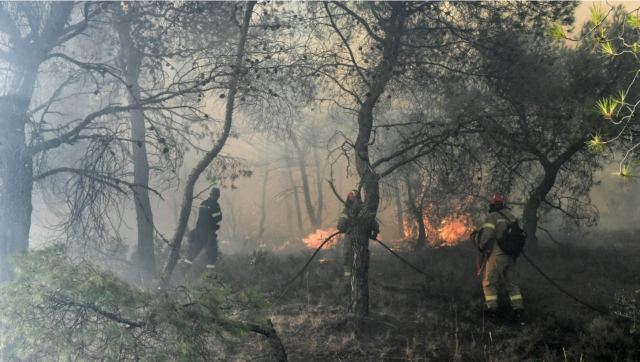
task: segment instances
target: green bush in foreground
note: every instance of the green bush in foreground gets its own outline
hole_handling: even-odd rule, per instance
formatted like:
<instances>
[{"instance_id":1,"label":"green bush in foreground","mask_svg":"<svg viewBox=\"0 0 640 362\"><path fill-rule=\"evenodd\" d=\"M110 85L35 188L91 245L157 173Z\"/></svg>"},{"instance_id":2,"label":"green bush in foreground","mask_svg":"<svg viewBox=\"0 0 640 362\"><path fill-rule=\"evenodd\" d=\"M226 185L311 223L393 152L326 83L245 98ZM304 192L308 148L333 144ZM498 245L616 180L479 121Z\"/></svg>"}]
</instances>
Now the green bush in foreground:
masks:
<instances>
[{"instance_id":1,"label":"green bush in foreground","mask_svg":"<svg viewBox=\"0 0 640 362\"><path fill-rule=\"evenodd\" d=\"M72 262L67 256L63 247L53 247L45 250L32 252L16 261L16 280L0 286L0 343L3 353L1 360L119 360L188 361L207 360L220 352L215 341L226 335L238 335L247 330L246 323L228 316L246 315L237 306L256 307L255 295L232 297L213 275L207 275L190 289L182 288L153 292L131 286L112 273L103 271L90 262Z\"/></svg>"}]
</instances>

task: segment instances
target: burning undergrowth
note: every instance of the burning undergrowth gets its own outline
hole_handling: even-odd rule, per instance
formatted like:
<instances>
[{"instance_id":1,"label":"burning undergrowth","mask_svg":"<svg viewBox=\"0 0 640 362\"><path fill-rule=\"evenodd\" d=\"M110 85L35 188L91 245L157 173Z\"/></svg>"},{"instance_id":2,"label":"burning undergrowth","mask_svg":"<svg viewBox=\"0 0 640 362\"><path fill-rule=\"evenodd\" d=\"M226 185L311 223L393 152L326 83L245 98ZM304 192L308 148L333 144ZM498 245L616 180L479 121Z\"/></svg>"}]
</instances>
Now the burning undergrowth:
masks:
<instances>
[{"instance_id":1,"label":"burning undergrowth","mask_svg":"<svg viewBox=\"0 0 640 362\"><path fill-rule=\"evenodd\" d=\"M474 225L471 217L467 210L470 202L466 200L447 210L445 210L432 203L413 213L414 217L403 219L403 238L406 240L420 240L422 237L426 243L433 247L448 247L455 246L469 238L474 229Z\"/></svg>"},{"instance_id":2,"label":"burning undergrowth","mask_svg":"<svg viewBox=\"0 0 640 362\"><path fill-rule=\"evenodd\" d=\"M312 249L316 249L330 236L338 231L336 227L332 227L324 229L318 229L306 236L302 241L306 247ZM334 247L341 236L337 235L327 242L321 249L330 249Z\"/></svg>"}]
</instances>

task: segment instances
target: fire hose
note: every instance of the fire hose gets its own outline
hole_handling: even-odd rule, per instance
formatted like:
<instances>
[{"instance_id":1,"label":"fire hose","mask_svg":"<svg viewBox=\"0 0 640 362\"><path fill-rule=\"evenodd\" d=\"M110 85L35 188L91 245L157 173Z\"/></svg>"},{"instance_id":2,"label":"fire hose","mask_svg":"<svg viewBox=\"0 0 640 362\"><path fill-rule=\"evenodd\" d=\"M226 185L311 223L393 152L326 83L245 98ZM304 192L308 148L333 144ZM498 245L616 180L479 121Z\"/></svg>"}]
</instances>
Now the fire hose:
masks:
<instances>
[{"instance_id":1,"label":"fire hose","mask_svg":"<svg viewBox=\"0 0 640 362\"><path fill-rule=\"evenodd\" d=\"M593 305L582 300L569 292L561 286L545 273L523 252L521 254L534 269L548 282L558 290L578 303L596 312L607 315L611 315L611 312ZM284 285L283 292L275 300L279 300L286 294L295 280L302 275L325 244L329 242L332 238L342 233L338 231L325 238L321 244L316 249L300 271ZM394 251L382 241L376 238L372 240L377 242L399 260L415 271L425 276L429 277L430 275Z\"/></svg>"},{"instance_id":2,"label":"fire hose","mask_svg":"<svg viewBox=\"0 0 640 362\"><path fill-rule=\"evenodd\" d=\"M523 252L521 254L534 269L546 280L553 286L561 292L575 301L584 306L596 312L607 315L611 314L610 311L605 310L590 304L580 299L566 290L545 273ZM392 254L398 258L401 261L416 271L426 276L430 276L429 275L417 267L395 252L381 241L377 239L374 239Z\"/></svg>"},{"instance_id":3,"label":"fire hose","mask_svg":"<svg viewBox=\"0 0 640 362\"><path fill-rule=\"evenodd\" d=\"M580 299L566 290L562 287L550 277L539 268L523 251L521 254L530 265L545 279L553 286L558 290L575 301L584 306L594 311L607 315L611 314L611 312L600 308L590 304Z\"/></svg>"},{"instance_id":4,"label":"fire hose","mask_svg":"<svg viewBox=\"0 0 640 362\"><path fill-rule=\"evenodd\" d=\"M286 294L293 283L297 278L301 276L311 263L315 257L324 246L327 243L334 237L343 232L337 231L325 238L323 242L316 248L314 252L305 264L301 270L284 285L282 293L275 300L278 301Z\"/></svg>"},{"instance_id":5,"label":"fire hose","mask_svg":"<svg viewBox=\"0 0 640 362\"><path fill-rule=\"evenodd\" d=\"M380 240L376 238L377 239L372 239L377 242L393 255L408 266L419 273L428 277L431 276L416 266L412 264L407 260L398 254Z\"/></svg>"}]
</instances>

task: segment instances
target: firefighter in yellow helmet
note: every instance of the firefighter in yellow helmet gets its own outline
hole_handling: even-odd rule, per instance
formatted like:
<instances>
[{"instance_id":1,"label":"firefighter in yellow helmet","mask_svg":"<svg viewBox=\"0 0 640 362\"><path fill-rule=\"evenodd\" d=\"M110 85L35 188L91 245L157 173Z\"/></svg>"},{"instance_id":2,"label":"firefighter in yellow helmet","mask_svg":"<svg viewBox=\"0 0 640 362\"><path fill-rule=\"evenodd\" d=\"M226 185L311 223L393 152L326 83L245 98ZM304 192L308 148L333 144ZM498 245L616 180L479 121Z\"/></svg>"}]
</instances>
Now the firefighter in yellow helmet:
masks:
<instances>
[{"instance_id":1,"label":"firefighter in yellow helmet","mask_svg":"<svg viewBox=\"0 0 640 362\"><path fill-rule=\"evenodd\" d=\"M498 282L503 281L507 289L511 306L514 311L514 317L519 323L523 323L523 298L520 289L519 277L516 264L516 257L506 254L499 246L497 240L503 236L509 224L518 220L507 208L505 197L497 193L490 201L489 212L482 226L477 246L484 256L484 273L482 282L486 311L489 318L493 319L497 316L498 302Z\"/></svg>"}]
</instances>

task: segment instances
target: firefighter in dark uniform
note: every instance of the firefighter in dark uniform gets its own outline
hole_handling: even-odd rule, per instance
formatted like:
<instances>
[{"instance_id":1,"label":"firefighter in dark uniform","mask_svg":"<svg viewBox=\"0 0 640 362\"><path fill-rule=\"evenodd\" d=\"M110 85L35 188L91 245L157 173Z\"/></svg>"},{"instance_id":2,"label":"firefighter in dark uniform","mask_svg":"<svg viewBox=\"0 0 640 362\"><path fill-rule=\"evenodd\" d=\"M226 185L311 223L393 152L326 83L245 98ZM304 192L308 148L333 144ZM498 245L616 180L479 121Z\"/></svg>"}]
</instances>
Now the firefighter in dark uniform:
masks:
<instances>
[{"instance_id":1,"label":"firefighter in dark uniform","mask_svg":"<svg viewBox=\"0 0 640 362\"><path fill-rule=\"evenodd\" d=\"M206 268L211 269L215 268L215 264L218 256L218 250L217 231L219 230L222 219L222 212L219 204L220 188L212 188L209 197L201 203L195 228L189 235L188 242L187 257L182 261L186 264L191 265L203 248L205 250L206 262Z\"/></svg>"}]
</instances>

